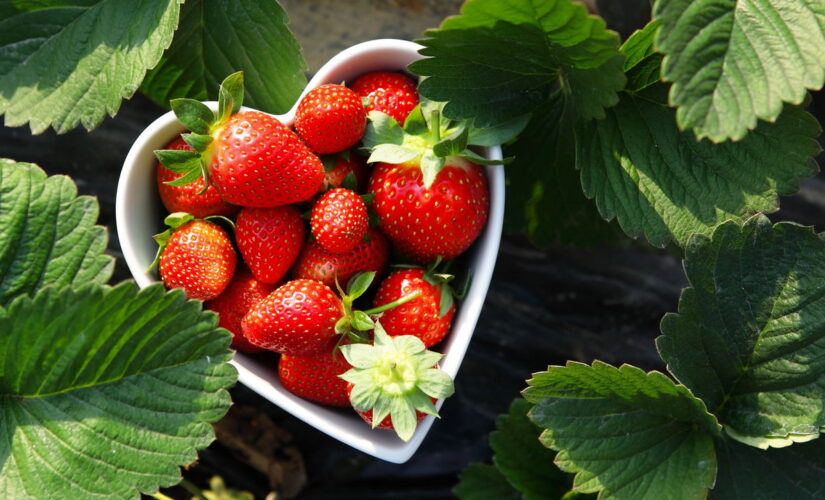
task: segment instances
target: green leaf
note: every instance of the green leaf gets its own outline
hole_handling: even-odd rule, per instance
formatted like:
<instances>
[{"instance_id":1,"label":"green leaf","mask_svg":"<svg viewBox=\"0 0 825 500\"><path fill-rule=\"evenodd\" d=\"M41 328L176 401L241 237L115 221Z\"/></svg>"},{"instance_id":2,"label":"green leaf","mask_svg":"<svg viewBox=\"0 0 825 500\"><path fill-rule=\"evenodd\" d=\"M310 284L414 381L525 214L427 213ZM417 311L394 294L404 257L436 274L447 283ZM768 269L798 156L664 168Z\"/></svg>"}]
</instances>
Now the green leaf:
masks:
<instances>
[{"instance_id":1,"label":"green leaf","mask_svg":"<svg viewBox=\"0 0 825 500\"><path fill-rule=\"evenodd\" d=\"M67 132L79 124L90 130L100 124L106 115L114 115L118 110L122 99L133 95L143 79L147 69L155 66L170 43L178 23L180 2L175 0L67 0L58 2L19 2L6 6L0 19L0 114L5 114L5 126L18 126L28 123L33 133L38 134L51 127L59 133Z\"/></svg>"},{"instance_id":2,"label":"green leaf","mask_svg":"<svg viewBox=\"0 0 825 500\"><path fill-rule=\"evenodd\" d=\"M166 106L171 98L186 97L201 100L217 100L219 85L225 76L240 70L244 71L245 83L244 103L248 106L272 113L283 113L290 109L306 85L304 73L306 66L300 47L287 26L288 16L276 1L238 0L187 0L181 10L181 21L172 43L157 66L149 72L140 89L161 106Z\"/></svg>"},{"instance_id":3,"label":"green leaf","mask_svg":"<svg viewBox=\"0 0 825 500\"><path fill-rule=\"evenodd\" d=\"M638 30L632 34L622 46L621 50L625 57L623 68L627 76L626 91L639 91L661 81L661 64L663 56L654 50L654 40L661 26L661 21L655 20L646 25L642 30Z\"/></svg>"},{"instance_id":4,"label":"green leaf","mask_svg":"<svg viewBox=\"0 0 825 500\"><path fill-rule=\"evenodd\" d=\"M532 111L534 107L547 100L555 87L561 84L567 94L577 101L577 112L581 118L602 117L604 108L617 102L616 92L623 88L624 81L618 49L619 39L617 34L606 29L603 19L588 15L586 8L579 3L569 0L540 1L536 0L469 0L463 4L460 15L446 19L438 29L426 31L421 54L431 57L412 63L408 69L421 76L428 76L419 85L419 92L429 99L448 102L444 109L445 116L458 119L474 119L474 125L482 128L501 124Z\"/></svg>"},{"instance_id":5,"label":"green leaf","mask_svg":"<svg viewBox=\"0 0 825 500\"><path fill-rule=\"evenodd\" d=\"M781 449L760 450L729 440L716 442L716 447L719 466L715 485L708 498L714 500L772 500L783 498L798 500L817 500L825 497L825 441L818 440Z\"/></svg>"},{"instance_id":6,"label":"green leaf","mask_svg":"<svg viewBox=\"0 0 825 500\"><path fill-rule=\"evenodd\" d=\"M825 243L812 229L788 223L773 225L761 214L742 224L731 221L720 225L710 237L699 235L692 238L685 250L685 270L691 286L683 290L677 313L665 315L661 327L663 334L657 341L657 346L671 373L700 397L726 427L728 434L748 444L761 447L780 446L816 438L825 422L825 327L825 269L822 265L825 254Z\"/></svg>"},{"instance_id":7,"label":"green leaf","mask_svg":"<svg viewBox=\"0 0 825 500\"><path fill-rule=\"evenodd\" d=\"M524 500L559 500L571 487L572 477L562 472L554 463L555 453L541 444L539 437L541 429L528 419L528 413L533 405L522 399L516 399L510 406L509 413L498 417L496 421L497 430L490 434L490 444L494 452L494 462L497 468L510 484L523 495Z\"/></svg>"},{"instance_id":8,"label":"green leaf","mask_svg":"<svg viewBox=\"0 0 825 500\"><path fill-rule=\"evenodd\" d=\"M97 200L88 196L77 196L77 188L70 178L63 176L48 177L37 165L0 159L0 254L0 306L6 305L18 295L32 293L48 285L57 286L92 282L105 283L113 273L114 263L112 258L104 254L108 240L105 228L95 225L99 211Z\"/></svg>"},{"instance_id":9,"label":"green leaf","mask_svg":"<svg viewBox=\"0 0 825 500\"><path fill-rule=\"evenodd\" d=\"M531 114L526 114L517 117L493 127L483 128L470 127L469 131L468 144L488 147L501 145L509 142L517 137L525 128L530 120Z\"/></svg>"},{"instance_id":10,"label":"green leaf","mask_svg":"<svg viewBox=\"0 0 825 500\"><path fill-rule=\"evenodd\" d=\"M716 471L713 438L721 433L715 417L707 412L704 403L685 388L658 372L646 373L628 364L618 368L597 361L591 366L569 361L565 367L550 367L547 372L535 373L523 395L527 400L536 404L530 414L532 422L545 429L540 438L544 445L558 451L555 462L563 471L575 473L574 490L584 493L600 492L599 499L629 499L638 500L670 498L703 498L713 484Z\"/></svg>"},{"instance_id":11,"label":"green leaf","mask_svg":"<svg viewBox=\"0 0 825 500\"><path fill-rule=\"evenodd\" d=\"M693 232L708 233L719 223L729 219L738 219L755 212L772 212L778 208L778 195L794 193L799 187L798 179L815 173L819 168L813 158L821 149L815 139L821 131L815 119L800 108L789 106L775 123L763 122L742 141L714 144L706 140L697 141L691 132L680 132L676 127L673 110L667 107L662 100L663 85L654 85L637 94L623 93L619 104L607 111L607 119L582 123L577 128L577 165L580 170L585 194L594 198L603 217L609 220L616 218L624 231L631 237L645 236L651 244L662 247L672 240L682 247Z\"/></svg>"},{"instance_id":12,"label":"green leaf","mask_svg":"<svg viewBox=\"0 0 825 500\"><path fill-rule=\"evenodd\" d=\"M460 500L523 500L521 494L512 487L496 467L489 465L477 463L472 463L461 473L458 483L452 491Z\"/></svg>"},{"instance_id":13,"label":"green leaf","mask_svg":"<svg viewBox=\"0 0 825 500\"><path fill-rule=\"evenodd\" d=\"M180 481L179 467L196 460L196 449L206 447L214 438L210 423L225 415L231 401L226 389L236 381L236 371L230 364L229 333L217 327L217 316L201 311L200 302L185 300L181 291L167 293L159 283L139 292L134 283L126 282L112 288L96 284L73 288L46 287L32 297L21 296L0 312L0 425L4 437L0 442L0 489L7 498L136 498L139 492L152 492Z\"/></svg>"},{"instance_id":14,"label":"green leaf","mask_svg":"<svg viewBox=\"0 0 825 500\"><path fill-rule=\"evenodd\" d=\"M540 248L556 242L586 245L604 241L616 241L624 238L616 228L602 219L593 201L587 199L582 192L580 175L575 166L574 114L570 102L556 95L553 99L537 108L529 124L514 144L504 147L505 155L515 157L514 162L505 169L508 193L505 212L505 228L511 232L525 230L531 241Z\"/></svg>"},{"instance_id":15,"label":"green leaf","mask_svg":"<svg viewBox=\"0 0 825 500\"><path fill-rule=\"evenodd\" d=\"M807 89L819 89L825 80L825 3L819 0L660 0L655 3L653 15L663 23L657 39L657 48L666 55L663 65L663 78L674 83L670 92L670 103L678 108L677 119L681 128L693 129L698 138L708 137L714 141L740 139L757 126L757 119L772 121L783 111L783 101L799 105L805 98Z\"/></svg>"}]
</instances>

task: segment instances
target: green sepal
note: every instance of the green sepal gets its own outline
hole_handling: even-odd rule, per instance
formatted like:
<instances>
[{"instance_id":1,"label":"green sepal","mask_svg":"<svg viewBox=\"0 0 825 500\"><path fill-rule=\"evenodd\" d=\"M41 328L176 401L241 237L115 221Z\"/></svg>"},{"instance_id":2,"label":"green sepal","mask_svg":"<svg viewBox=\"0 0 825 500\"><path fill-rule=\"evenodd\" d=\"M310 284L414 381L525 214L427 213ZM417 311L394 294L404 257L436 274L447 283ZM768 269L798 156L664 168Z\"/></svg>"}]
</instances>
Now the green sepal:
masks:
<instances>
[{"instance_id":1,"label":"green sepal","mask_svg":"<svg viewBox=\"0 0 825 500\"><path fill-rule=\"evenodd\" d=\"M481 165L505 165L511 163L514 159L514 157L506 157L500 160L492 159L488 159L479 155L470 149L466 149L457 155L468 160Z\"/></svg>"},{"instance_id":2,"label":"green sepal","mask_svg":"<svg viewBox=\"0 0 825 500\"><path fill-rule=\"evenodd\" d=\"M200 155L197 151L181 150L155 150L154 153L159 162L171 171L183 174L195 169L199 169Z\"/></svg>"},{"instance_id":3,"label":"green sepal","mask_svg":"<svg viewBox=\"0 0 825 500\"><path fill-rule=\"evenodd\" d=\"M427 133L428 129L428 125L423 113L421 104L418 104L408 115L403 126L404 131L411 135L422 135Z\"/></svg>"},{"instance_id":4,"label":"green sepal","mask_svg":"<svg viewBox=\"0 0 825 500\"><path fill-rule=\"evenodd\" d=\"M390 338L379 322L375 322L373 345L355 344L341 346L341 352L353 368L340 376L344 380L354 385L349 399L356 409L363 412L373 410L372 422L373 428L381 423L387 415L391 416L393 427L402 440L407 441L412 437L417 426L416 410L438 417L430 398L444 398L454 394L453 380L444 372L435 367L442 354L427 351L422 340L409 334Z\"/></svg>"},{"instance_id":5,"label":"green sepal","mask_svg":"<svg viewBox=\"0 0 825 500\"><path fill-rule=\"evenodd\" d=\"M338 159L338 155L333 154L331 155L321 155L320 158L326 172L332 171L335 167L337 163Z\"/></svg>"},{"instance_id":6,"label":"green sepal","mask_svg":"<svg viewBox=\"0 0 825 500\"><path fill-rule=\"evenodd\" d=\"M445 282L439 286L440 291L439 316L440 318L445 316L450 310L453 305L454 301L453 296L453 291L449 284Z\"/></svg>"},{"instance_id":7,"label":"green sepal","mask_svg":"<svg viewBox=\"0 0 825 500\"><path fill-rule=\"evenodd\" d=\"M374 328L375 324L368 314L362 311L357 310L354 311L352 316L351 325L358 330L364 330L362 331L371 330Z\"/></svg>"},{"instance_id":8,"label":"green sepal","mask_svg":"<svg viewBox=\"0 0 825 500\"><path fill-rule=\"evenodd\" d=\"M202 173L199 167L188 171L181 176L177 178L170 181L165 181L164 184L172 186L180 186L188 184L194 182L198 179L202 177Z\"/></svg>"},{"instance_id":9,"label":"green sepal","mask_svg":"<svg viewBox=\"0 0 825 500\"><path fill-rule=\"evenodd\" d=\"M411 161L418 157L420 153L416 151L400 145L390 143L386 143L375 146L368 159L368 163L374 163L381 162L395 164L400 164Z\"/></svg>"},{"instance_id":10,"label":"green sepal","mask_svg":"<svg viewBox=\"0 0 825 500\"><path fill-rule=\"evenodd\" d=\"M209 134L215 118L213 111L203 103L193 99L183 98L179 98L170 100L170 106L178 119L185 127L197 134Z\"/></svg>"},{"instance_id":11,"label":"green sepal","mask_svg":"<svg viewBox=\"0 0 825 500\"><path fill-rule=\"evenodd\" d=\"M468 144L469 132L469 127L463 124L447 136L443 138L433 146L433 151L437 156L444 157L460 154L465 150Z\"/></svg>"},{"instance_id":12,"label":"green sepal","mask_svg":"<svg viewBox=\"0 0 825 500\"><path fill-rule=\"evenodd\" d=\"M170 214L164 219L164 223L168 226L168 229L153 236L153 240L158 244L158 248L155 257L150 265L147 269L147 272L153 269L159 262L160 256L163 250L167 245L172 234L176 229L190 221L195 220L195 217L191 214L184 212L175 212Z\"/></svg>"},{"instance_id":13,"label":"green sepal","mask_svg":"<svg viewBox=\"0 0 825 500\"><path fill-rule=\"evenodd\" d=\"M350 319L346 314L337 321L334 327L336 333L340 335L344 335L348 334L351 330L350 329L350 323L351 325Z\"/></svg>"},{"instance_id":14,"label":"green sepal","mask_svg":"<svg viewBox=\"0 0 825 500\"><path fill-rule=\"evenodd\" d=\"M395 119L384 113L376 111L372 111L368 113L368 122L362 142L365 149L370 150L381 144L392 144L401 145L404 140L404 131Z\"/></svg>"},{"instance_id":15,"label":"green sepal","mask_svg":"<svg viewBox=\"0 0 825 500\"><path fill-rule=\"evenodd\" d=\"M369 207L373 202L375 197L375 193L369 193L367 194L359 195L360 197L364 202L367 207Z\"/></svg>"},{"instance_id":16,"label":"green sepal","mask_svg":"<svg viewBox=\"0 0 825 500\"><path fill-rule=\"evenodd\" d=\"M195 220L195 218L192 214L185 212L175 212L170 214L164 219L164 223L172 229L176 229L190 221Z\"/></svg>"},{"instance_id":17,"label":"green sepal","mask_svg":"<svg viewBox=\"0 0 825 500\"><path fill-rule=\"evenodd\" d=\"M211 222L214 221L218 221L222 222L232 229L235 230L235 222L231 219L225 216L221 215L209 215L203 219Z\"/></svg>"},{"instance_id":18,"label":"green sepal","mask_svg":"<svg viewBox=\"0 0 825 500\"><path fill-rule=\"evenodd\" d=\"M420 166L422 173L422 182L425 188L429 189L432 185L440 172L444 168L446 161L444 157L439 157L431 150L427 150L427 152L421 156L420 162Z\"/></svg>"},{"instance_id":19,"label":"green sepal","mask_svg":"<svg viewBox=\"0 0 825 500\"><path fill-rule=\"evenodd\" d=\"M232 115L238 112L242 105L244 96L243 83L243 72L239 71L226 77L220 85L218 94L219 106L216 125L222 124Z\"/></svg>"},{"instance_id":20,"label":"green sepal","mask_svg":"<svg viewBox=\"0 0 825 500\"><path fill-rule=\"evenodd\" d=\"M362 272L357 274L350 279L347 286L347 296L353 301L364 294L372 283L376 274L373 270L366 272Z\"/></svg>"},{"instance_id":21,"label":"green sepal","mask_svg":"<svg viewBox=\"0 0 825 500\"><path fill-rule=\"evenodd\" d=\"M182 134L181 136L186 143L196 151L201 152L206 150L213 140L211 136L206 134L194 133L188 133L186 134Z\"/></svg>"}]
</instances>

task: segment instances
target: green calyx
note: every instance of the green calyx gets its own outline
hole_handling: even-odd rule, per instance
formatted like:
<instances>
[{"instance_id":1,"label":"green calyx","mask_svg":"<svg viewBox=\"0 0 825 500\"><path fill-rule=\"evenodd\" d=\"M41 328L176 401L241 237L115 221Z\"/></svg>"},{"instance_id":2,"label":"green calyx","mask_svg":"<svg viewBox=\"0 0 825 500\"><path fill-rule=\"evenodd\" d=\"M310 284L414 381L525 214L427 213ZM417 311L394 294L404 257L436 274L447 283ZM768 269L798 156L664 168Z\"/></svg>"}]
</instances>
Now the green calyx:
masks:
<instances>
[{"instance_id":1,"label":"green calyx","mask_svg":"<svg viewBox=\"0 0 825 500\"><path fill-rule=\"evenodd\" d=\"M465 121L456 121L443 116L442 111L446 103L430 101L422 97L420 104L410 112L402 127L395 119L381 112L372 111L368 114L369 122L363 140L363 147L369 154L368 163L380 162L398 164L416 162L422 170L424 187L430 188L438 173L449 163L460 162L459 158L486 165L506 163L512 159L498 160L488 160L472 150L470 146L486 146L503 143L512 138L512 133L503 129L497 134L487 129L482 134Z\"/></svg>"},{"instance_id":2,"label":"green calyx","mask_svg":"<svg viewBox=\"0 0 825 500\"><path fill-rule=\"evenodd\" d=\"M181 150L155 150L155 155L166 168L183 175L167 184L177 186L188 184L202 177L206 180L203 190L199 194L205 192L209 184L209 163L211 159L211 149L214 138L232 114L236 114L242 105L244 93L243 88L243 72L236 72L225 78L219 89L218 111L214 112L204 104L196 100L183 98L170 100L170 106L178 119L191 133L182 134L183 140L195 151Z\"/></svg>"},{"instance_id":3,"label":"green calyx","mask_svg":"<svg viewBox=\"0 0 825 500\"><path fill-rule=\"evenodd\" d=\"M372 422L373 429L389 415L395 431L402 440L409 441L417 426L417 411L438 417L432 398L441 399L451 396L455 391L452 378L436 366L443 354L427 350L423 342L417 337L410 335L390 337L377 321L374 330L374 344L353 344L341 346L341 352L353 368L339 376L353 385L350 398L354 408L362 412L373 411Z\"/></svg>"},{"instance_id":4,"label":"green calyx","mask_svg":"<svg viewBox=\"0 0 825 500\"><path fill-rule=\"evenodd\" d=\"M345 314L336 322L335 331L343 337L347 337L353 342L359 343L368 342L368 332L374 329L376 323L371 316L376 315L417 298L422 292L416 291L393 302L371 309L363 311L353 309L353 302L365 293L374 280L376 272L370 271L356 274L348 283L346 293L341 289L340 284L336 283L341 299Z\"/></svg>"}]
</instances>

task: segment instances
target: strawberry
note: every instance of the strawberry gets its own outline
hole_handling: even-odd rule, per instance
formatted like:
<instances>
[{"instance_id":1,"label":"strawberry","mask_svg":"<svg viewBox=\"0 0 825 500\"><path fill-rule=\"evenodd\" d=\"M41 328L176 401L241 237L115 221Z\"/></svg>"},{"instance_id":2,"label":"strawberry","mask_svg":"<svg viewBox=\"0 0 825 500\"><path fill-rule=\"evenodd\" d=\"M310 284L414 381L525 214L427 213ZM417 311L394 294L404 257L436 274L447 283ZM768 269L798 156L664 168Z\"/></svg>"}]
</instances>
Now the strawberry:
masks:
<instances>
[{"instance_id":1,"label":"strawberry","mask_svg":"<svg viewBox=\"0 0 825 500\"><path fill-rule=\"evenodd\" d=\"M294 356L309 356L329 351L336 342L337 337L335 329L336 324L344 314L343 304L337 295L327 286L313 280L294 280L288 282L275 290L251 309L242 320L243 335L252 343L261 347Z\"/></svg>"},{"instance_id":2,"label":"strawberry","mask_svg":"<svg viewBox=\"0 0 825 500\"><path fill-rule=\"evenodd\" d=\"M241 321L250 308L256 304L274 290L275 286L263 283L255 279L249 270L243 267L238 270L226 289L216 298L206 302L205 307L219 314L219 326L228 330L233 334L232 347L239 351L252 353L261 351L261 348L250 343L242 334Z\"/></svg>"},{"instance_id":3,"label":"strawberry","mask_svg":"<svg viewBox=\"0 0 825 500\"><path fill-rule=\"evenodd\" d=\"M403 74L390 72L373 72L360 76L350 86L357 95L368 100L367 111L376 111L384 113L392 117L398 122L403 124L410 111L418 104L419 100L415 81Z\"/></svg>"},{"instance_id":4,"label":"strawberry","mask_svg":"<svg viewBox=\"0 0 825 500\"><path fill-rule=\"evenodd\" d=\"M356 192L342 188L337 188L327 192L321 196L312 208L310 225L312 234L320 245L329 252L338 254L350 252L363 239L369 225L367 207L363 199Z\"/></svg>"},{"instance_id":5,"label":"strawberry","mask_svg":"<svg viewBox=\"0 0 825 500\"><path fill-rule=\"evenodd\" d=\"M234 274L237 261L236 253L228 236L222 228L208 221L196 219L190 214L175 213L168 216L165 220L170 229L154 237L160 247L155 262L159 262L159 270L162 281L169 288L182 288L188 299L209 300L221 294L230 282Z\"/></svg>"},{"instance_id":6,"label":"strawberry","mask_svg":"<svg viewBox=\"0 0 825 500\"><path fill-rule=\"evenodd\" d=\"M480 135L470 135L470 127L465 123L454 124L449 120L441 118L439 104L425 101L412 111L401 131L395 120L383 113L369 112L370 124L364 138L364 146L371 151L369 162L376 163L369 182L368 193L375 195L371 207L377 215L382 229L399 251L414 261L423 264L434 262L438 257L449 260L464 252L480 234L487 220L489 208L488 182L479 164L502 163L483 158L468 148L472 137L484 137ZM425 119L425 108L430 117L429 121Z\"/></svg>"},{"instance_id":7,"label":"strawberry","mask_svg":"<svg viewBox=\"0 0 825 500\"><path fill-rule=\"evenodd\" d=\"M450 157L430 185L426 184L423 173L419 165L413 162L400 164L379 163L370 178L368 192L375 195L372 207L378 217L381 227L399 251L414 261L423 264L431 263L439 256L446 260L452 259L464 252L480 234L487 220L489 207L488 182L481 168L476 164L459 157Z\"/></svg>"},{"instance_id":8,"label":"strawberry","mask_svg":"<svg viewBox=\"0 0 825 500\"><path fill-rule=\"evenodd\" d=\"M310 91L300 100L295 116L294 127L300 137L312 151L321 154L326 154L340 152L354 145L362 138L366 125L366 112L360 98L349 88L335 84L324 84Z\"/></svg>"},{"instance_id":9,"label":"strawberry","mask_svg":"<svg viewBox=\"0 0 825 500\"><path fill-rule=\"evenodd\" d=\"M243 97L243 77L241 72L228 76L221 85L218 113L214 113L202 103L189 99L173 99L170 104L179 120L194 133L182 135L184 139L195 151L160 150L155 152L160 162L170 169L182 175L182 180L194 181L202 175L226 202L248 207L274 207L307 200L317 192L324 180L324 169L320 159L307 148L297 135L271 115L255 111L239 111Z\"/></svg>"},{"instance_id":10,"label":"strawberry","mask_svg":"<svg viewBox=\"0 0 825 500\"><path fill-rule=\"evenodd\" d=\"M328 405L345 407L350 405L346 382L338 376L352 368L336 347L330 351L325 351L311 356L299 357L283 354L279 357L278 372L281 383L286 389L302 398Z\"/></svg>"},{"instance_id":11,"label":"strawberry","mask_svg":"<svg viewBox=\"0 0 825 500\"><path fill-rule=\"evenodd\" d=\"M292 270L292 277L298 279L310 279L319 281L330 287L335 287L336 277L342 286L349 281L352 276L359 272L372 271L379 275L383 273L388 263L390 254L390 244L378 228L370 227L367 233L367 239L359 242L351 252L343 254L333 254L327 251L316 241L309 241L298 258Z\"/></svg>"},{"instance_id":12,"label":"strawberry","mask_svg":"<svg viewBox=\"0 0 825 500\"><path fill-rule=\"evenodd\" d=\"M347 390L352 404L357 413L373 427L391 426L402 440L407 441L414 435L417 424L424 414L438 416L434 404L434 400L449 397L454 391L453 381L449 375L438 369L436 365L442 354L426 350L421 340L413 336L389 337L380 323L376 321L374 331L374 345L358 344L342 345L340 349L346 359L353 367L340 377L349 384Z\"/></svg>"},{"instance_id":13,"label":"strawberry","mask_svg":"<svg viewBox=\"0 0 825 500\"><path fill-rule=\"evenodd\" d=\"M341 154L330 157L331 161L329 165L325 162L325 179L320 190L325 191L335 188L345 187L345 180L351 172L355 179L355 190L359 193L365 192L368 176L364 158L357 154L350 152L345 152L345 154Z\"/></svg>"},{"instance_id":14,"label":"strawberry","mask_svg":"<svg viewBox=\"0 0 825 500\"><path fill-rule=\"evenodd\" d=\"M243 208L237 217L236 236L238 247L243 258L257 280L269 284L275 284L284 277L300 253L306 238L306 227L299 210L292 205L270 208Z\"/></svg>"},{"instance_id":15,"label":"strawberry","mask_svg":"<svg viewBox=\"0 0 825 500\"><path fill-rule=\"evenodd\" d=\"M168 184L180 179L182 175L169 170L160 163L157 164L157 184L162 203L169 213L184 212L190 213L197 218L204 218L211 215L233 216L237 213L238 207L228 203L219 196L213 185L203 191L206 182L200 177L194 182L181 185ZM169 150L194 150L179 136L165 147Z\"/></svg>"},{"instance_id":16,"label":"strawberry","mask_svg":"<svg viewBox=\"0 0 825 500\"><path fill-rule=\"evenodd\" d=\"M422 292L419 297L384 313L381 318L381 322L389 336L414 335L422 340L427 348L441 341L449 331L455 309L452 297L452 291L446 281L438 278L446 275L435 275L419 268L412 269L403 269L390 273L379 286L373 302L376 307L395 301L418 290Z\"/></svg>"}]
</instances>

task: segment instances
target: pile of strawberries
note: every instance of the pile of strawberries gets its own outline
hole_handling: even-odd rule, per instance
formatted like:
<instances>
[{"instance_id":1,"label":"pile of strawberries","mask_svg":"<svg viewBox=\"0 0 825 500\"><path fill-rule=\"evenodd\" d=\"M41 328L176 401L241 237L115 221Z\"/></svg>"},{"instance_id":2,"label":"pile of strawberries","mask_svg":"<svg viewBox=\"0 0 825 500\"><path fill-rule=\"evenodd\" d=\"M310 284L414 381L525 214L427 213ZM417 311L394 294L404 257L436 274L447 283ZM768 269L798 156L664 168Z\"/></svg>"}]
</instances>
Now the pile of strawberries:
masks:
<instances>
[{"instance_id":1,"label":"pile of strawberries","mask_svg":"<svg viewBox=\"0 0 825 500\"><path fill-rule=\"evenodd\" d=\"M170 229L156 236L160 277L168 288L182 288L188 298L202 300L220 316L220 325L233 333L233 347L246 353L268 349L280 353L278 372L283 386L301 397L328 405L353 406L372 427L392 427L406 440L423 414L436 414L432 401L452 394L452 381L436 367L440 355L427 350L447 336L455 310L451 278L439 267L463 253L481 233L488 216L488 185L477 155L467 148L468 127L442 118L439 103L421 102L414 81L402 73L376 72L359 76L350 86L326 84L309 91L299 103L292 130L270 115L255 111L240 111L243 94L243 73L232 74L222 83L217 113L197 101L176 98L171 104L178 118L189 130L157 152L157 188L170 215L165 220ZM370 154L367 161L358 152Z\"/></svg>"}]
</instances>

